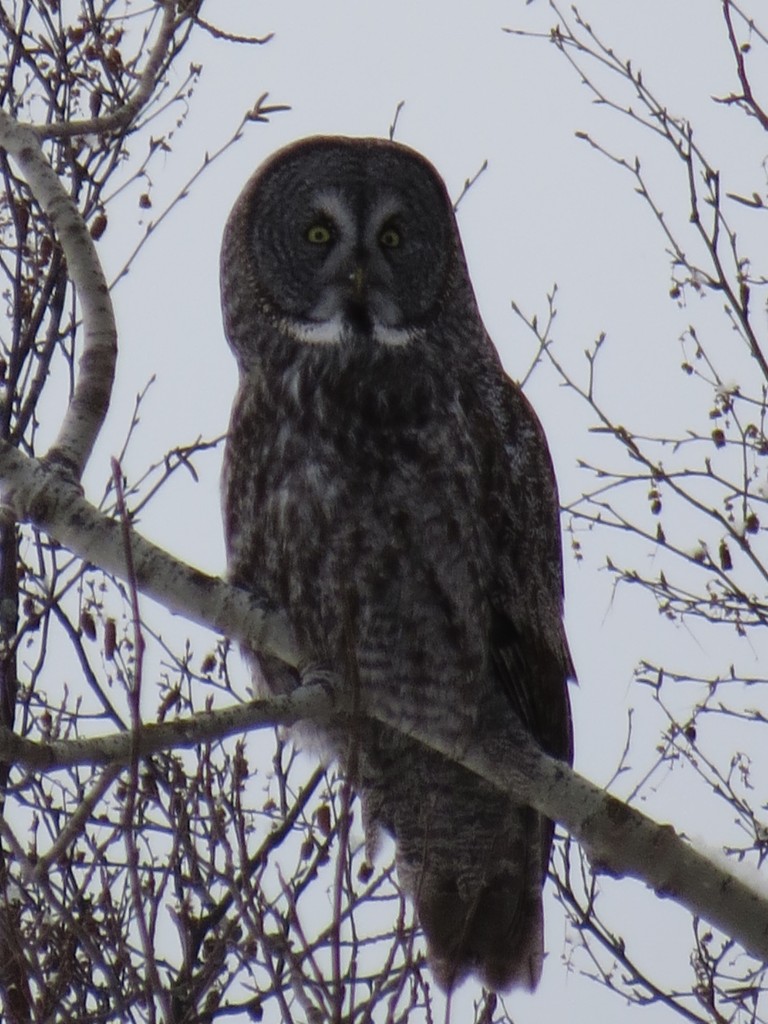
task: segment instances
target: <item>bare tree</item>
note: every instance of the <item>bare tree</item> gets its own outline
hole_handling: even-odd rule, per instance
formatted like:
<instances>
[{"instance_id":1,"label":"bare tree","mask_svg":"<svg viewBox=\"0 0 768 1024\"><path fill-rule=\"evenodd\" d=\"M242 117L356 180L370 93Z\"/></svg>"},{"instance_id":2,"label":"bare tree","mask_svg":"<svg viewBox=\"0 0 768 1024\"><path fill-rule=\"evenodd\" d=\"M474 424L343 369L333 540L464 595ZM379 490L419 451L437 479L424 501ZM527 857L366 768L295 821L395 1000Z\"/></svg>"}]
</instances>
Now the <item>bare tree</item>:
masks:
<instances>
[{"instance_id":1,"label":"bare tree","mask_svg":"<svg viewBox=\"0 0 768 1024\"><path fill-rule=\"evenodd\" d=\"M329 682L311 680L293 697L257 704L229 668L230 640L243 640L298 666L302 660L280 611L174 560L139 536L132 522L178 469L189 470L218 439L192 439L129 481L121 465L139 420L129 423L123 452L106 473L98 509L78 487L111 395L117 335L108 289L93 242L114 227L109 216L116 195L135 188L139 209L153 204L142 183L187 108L199 69L192 67L171 90L169 74L193 33L207 32L222 46L265 42L229 36L203 18L203 4L159 3L141 9L129 0L89 2L69 13L48 0L16 0L0 9L6 61L0 87L0 160L5 188L0 211L0 254L7 318L2 350L0 584L0 1002L11 1023L59 1019L184 1022L225 1018L310 1021L431 1020L444 1011L424 964L420 940L387 858L370 865L346 781L308 762L269 727L312 716L345 714L344 698ZM563 839L553 878L605 981L633 999L661 999L693 1020L757 1019L768 941L768 908L755 892L678 837L541 754L521 735L519 764L501 766L490 749L457 749L433 736L428 742L562 822L602 871L635 875L694 910L694 980L690 993L666 992L634 968L624 940L602 924L597 899L598 885L579 847ZM753 469L764 448L765 389L723 384L693 332L685 376L714 392L715 431L676 439L637 437L600 410L592 376L585 387L562 366L548 330L530 319L542 355L591 406L605 431L632 455L636 472L617 476L597 467L598 485L567 510L576 551L583 525L613 526L662 547L704 584L698 595L688 577L653 579L610 563L618 576L652 591L666 615L693 615L747 629L761 621L759 589L732 571L737 555L761 578L759 496ZM709 262L695 262L669 231L637 164L615 158L635 178L673 248L675 299L704 288L724 294L730 323L762 369L760 340L749 310L750 290L759 286L726 222L717 176L697 149L689 126L667 115L629 65L616 58L579 19L565 20L559 18L551 40L571 60L595 61L637 92L647 113L626 113L667 140L686 173L688 201ZM761 715L725 702L726 677L700 681L708 693L683 723L672 716L660 758L685 757L718 797L737 809L750 838L737 853L761 862L765 840L745 758L723 774L720 757L697 742L697 723L705 714L730 715L759 726ZM660 527L672 494L713 523L722 534L693 554ZM724 98L735 108L764 117L751 91L739 32L751 28L735 4L723 4L743 95ZM139 605L140 592L209 629L171 642L157 615ZM682 677L646 664L638 675L659 700ZM503 1001L484 994L473 1005L476 1021L508 1021ZM231 141L278 110L262 96L237 126ZM37 447L59 404L61 425L46 453ZM758 194L728 199L751 214L763 208ZM656 452L682 452L679 469ZM709 934L699 915L724 930Z\"/></svg>"},{"instance_id":2,"label":"bare tree","mask_svg":"<svg viewBox=\"0 0 768 1024\"><path fill-rule=\"evenodd\" d=\"M629 803L644 801L671 764L683 773L692 799L706 798L711 818L724 828L710 839L736 863L762 868L768 846L768 814L763 785L768 676L739 672L734 666L740 643L749 662L756 653L748 640L766 625L768 568L766 544L768 347L766 328L765 178L764 135L753 129L755 181L750 185L720 167L730 154L706 152L692 122L671 110L632 60L617 53L577 8L548 3L556 21L547 39L571 66L594 104L623 118L636 137L636 151L619 151L592 131L576 134L623 175L655 222L669 262L669 296L688 321L678 340L680 413L677 433L652 433L626 422L602 369L606 348L622 341L600 334L580 367L556 337L556 287L548 297L544 315L531 317L514 307L536 341L538 356L588 409L597 434L606 441L602 457L581 463L590 483L563 509L574 555L601 552L617 586L647 594L669 626L740 638L710 671L643 658L635 672L639 701L650 699L660 708L667 726L656 747L656 761L632 786ZM689 1021L768 1021L765 957L744 957L727 932L713 930L695 914L691 921L689 988L672 992L634 959L631 927L619 931L605 914L599 879L572 843L565 843L552 869L560 897L586 948L594 976L637 1004L664 1003ZM733 61L733 90L711 100L764 132L768 129L767 98L751 85L768 53L768 35L744 4L721 0L722 45ZM629 768L631 737L617 776Z\"/></svg>"}]
</instances>

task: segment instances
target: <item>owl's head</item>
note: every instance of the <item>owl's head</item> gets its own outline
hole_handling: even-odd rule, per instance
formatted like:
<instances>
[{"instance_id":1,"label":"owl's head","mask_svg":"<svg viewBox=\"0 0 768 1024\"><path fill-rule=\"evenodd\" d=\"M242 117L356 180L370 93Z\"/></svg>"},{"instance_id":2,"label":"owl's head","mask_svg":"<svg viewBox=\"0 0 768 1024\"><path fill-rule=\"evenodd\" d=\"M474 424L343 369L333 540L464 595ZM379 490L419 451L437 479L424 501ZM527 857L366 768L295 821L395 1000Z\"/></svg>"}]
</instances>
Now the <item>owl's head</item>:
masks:
<instances>
[{"instance_id":1,"label":"owl's head","mask_svg":"<svg viewBox=\"0 0 768 1024\"><path fill-rule=\"evenodd\" d=\"M246 184L228 220L223 242L221 276L225 324L231 345L243 356L246 320L265 318L283 334L309 345L354 344L363 340L389 347L404 346L419 338L438 314L443 298L457 274L468 281L451 202L441 178L425 158L405 146L380 140L316 136L291 145L271 157Z\"/></svg>"}]
</instances>

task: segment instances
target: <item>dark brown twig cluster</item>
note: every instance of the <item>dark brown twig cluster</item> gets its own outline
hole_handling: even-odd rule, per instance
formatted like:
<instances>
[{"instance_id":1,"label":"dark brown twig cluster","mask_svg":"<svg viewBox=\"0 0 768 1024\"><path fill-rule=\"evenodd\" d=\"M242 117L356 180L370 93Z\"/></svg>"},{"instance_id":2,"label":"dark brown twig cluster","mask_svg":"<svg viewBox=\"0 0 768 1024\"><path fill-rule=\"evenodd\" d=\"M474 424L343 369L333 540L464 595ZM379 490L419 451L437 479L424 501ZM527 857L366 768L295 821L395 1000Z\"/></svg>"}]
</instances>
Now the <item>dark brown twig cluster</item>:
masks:
<instances>
[{"instance_id":1,"label":"dark brown twig cluster","mask_svg":"<svg viewBox=\"0 0 768 1024\"><path fill-rule=\"evenodd\" d=\"M669 261L669 297L687 322L678 340L681 408L695 409L695 420L680 418L678 432L653 430L653 414L641 426L626 422L603 369L606 349L622 342L601 334L586 352L586 365L574 367L564 344L555 339L557 288L548 296L545 316L529 316L513 307L536 342L534 367L546 364L589 411L597 443L592 457L581 462L588 484L565 508L573 554L578 560L603 549L606 568L617 585L652 597L664 622L685 627L710 647L730 635L753 670L768 618L768 551L765 536L768 495L768 337L765 315L768 274L760 244L766 197L764 181L746 192L717 167L729 155L706 153L691 122L671 112L635 63L617 54L579 10L549 3L557 22L547 38L574 70L594 105L620 116L635 132L636 152L618 153L592 130L575 133L624 176L656 224ZM741 672L729 660L711 665L711 675L648 657L637 668L636 679L665 722L654 760L640 754L631 732L617 776L627 787L635 758L644 764L627 793L630 803L647 800L671 778L684 773L689 801L707 800L712 846L720 845L732 860L762 867L766 852L766 806L756 772L763 769L768 677ZM603 984L642 1005L661 1002L687 1020L723 1022L768 1021L766 965L741 955L728 937L691 921L690 986L674 992L654 978L654 966L635 955L631 930L616 925L600 881L568 843L552 874L579 938L570 958ZM768 53L768 35L742 4L721 0L724 54L731 57L736 87L717 101L768 129L766 102L752 82ZM677 199L670 200L671 182L677 185Z\"/></svg>"}]
</instances>

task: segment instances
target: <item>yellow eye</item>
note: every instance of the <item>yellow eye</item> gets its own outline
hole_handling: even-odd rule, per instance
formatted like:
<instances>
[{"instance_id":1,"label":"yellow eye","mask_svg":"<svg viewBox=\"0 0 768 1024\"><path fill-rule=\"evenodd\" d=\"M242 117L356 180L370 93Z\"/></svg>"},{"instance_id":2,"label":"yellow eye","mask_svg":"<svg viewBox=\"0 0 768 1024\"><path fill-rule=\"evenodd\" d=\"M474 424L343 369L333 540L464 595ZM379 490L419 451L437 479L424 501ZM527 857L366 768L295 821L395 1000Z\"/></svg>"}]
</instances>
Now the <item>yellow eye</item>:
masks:
<instances>
[{"instance_id":1,"label":"yellow eye","mask_svg":"<svg viewBox=\"0 0 768 1024\"><path fill-rule=\"evenodd\" d=\"M395 248L399 246L401 240L400 233L393 227L388 227L383 229L379 237L380 244L386 248Z\"/></svg>"},{"instance_id":2,"label":"yellow eye","mask_svg":"<svg viewBox=\"0 0 768 1024\"><path fill-rule=\"evenodd\" d=\"M327 225L320 223L315 223L307 229L306 237L309 242L313 244L322 245L328 244L332 239L331 229Z\"/></svg>"}]
</instances>

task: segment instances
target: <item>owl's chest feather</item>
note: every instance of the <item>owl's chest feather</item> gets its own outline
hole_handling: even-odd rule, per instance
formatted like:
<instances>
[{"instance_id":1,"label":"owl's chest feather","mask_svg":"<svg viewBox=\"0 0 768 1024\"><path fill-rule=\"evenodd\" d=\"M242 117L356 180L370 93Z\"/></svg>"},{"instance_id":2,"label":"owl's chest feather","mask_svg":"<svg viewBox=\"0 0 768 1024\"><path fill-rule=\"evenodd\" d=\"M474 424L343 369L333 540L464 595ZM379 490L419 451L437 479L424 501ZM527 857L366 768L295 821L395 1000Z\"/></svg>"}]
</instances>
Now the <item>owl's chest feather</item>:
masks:
<instances>
[{"instance_id":1,"label":"owl's chest feather","mask_svg":"<svg viewBox=\"0 0 768 1024\"><path fill-rule=\"evenodd\" d=\"M462 449L467 449L466 431L457 414L458 404L451 393L439 393L433 382L401 374L365 377L349 372L329 376L292 374L280 389L263 387L260 381L244 382L233 420L233 429L252 446L253 460L249 469L262 484L264 495L276 515L294 505L306 505L315 517L335 519L339 503L356 503L345 511L352 516L355 508L373 503L380 507L408 505L412 501L421 502L436 478L444 476L447 445L461 472Z\"/></svg>"},{"instance_id":2,"label":"owl's chest feather","mask_svg":"<svg viewBox=\"0 0 768 1024\"><path fill-rule=\"evenodd\" d=\"M260 578L275 602L292 609L311 609L320 633L332 627L345 601L364 607L374 629L398 642L412 624L426 637L433 628L465 630L470 608L478 606L478 577L483 575L487 558L479 512L480 486L470 437L457 400L450 392L438 398L434 389L411 382L410 388L387 392L380 380L378 389L316 387L310 396L299 389L258 394L252 384L243 387L233 415L229 445L249 457L227 467L226 502L229 509L230 563L235 581Z\"/></svg>"},{"instance_id":3,"label":"owl's chest feather","mask_svg":"<svg viewBox=\"0 0 768 1024\"><path fill-rule=\"evenodd\" d=\"M305 550L320 545L361 555L366 547L379 545L388 539L403 539L409 531L423 529L447 507L442 502L446 487L462 492L452 497L447 506L456 513L473 502L467 474L462 473L461 446L451 434L445 412L439 422L433 418L418 424L373 421L368 413L336 408L333 422L303 412L289 417L284 409L278 417L261 419L260 436L252 469L263 497L256 514L265 532L265 542L286 557L300 544ZM445 451L453 451L455 473L451 482L445 478Z\"/></svg>"}]
</instances>

